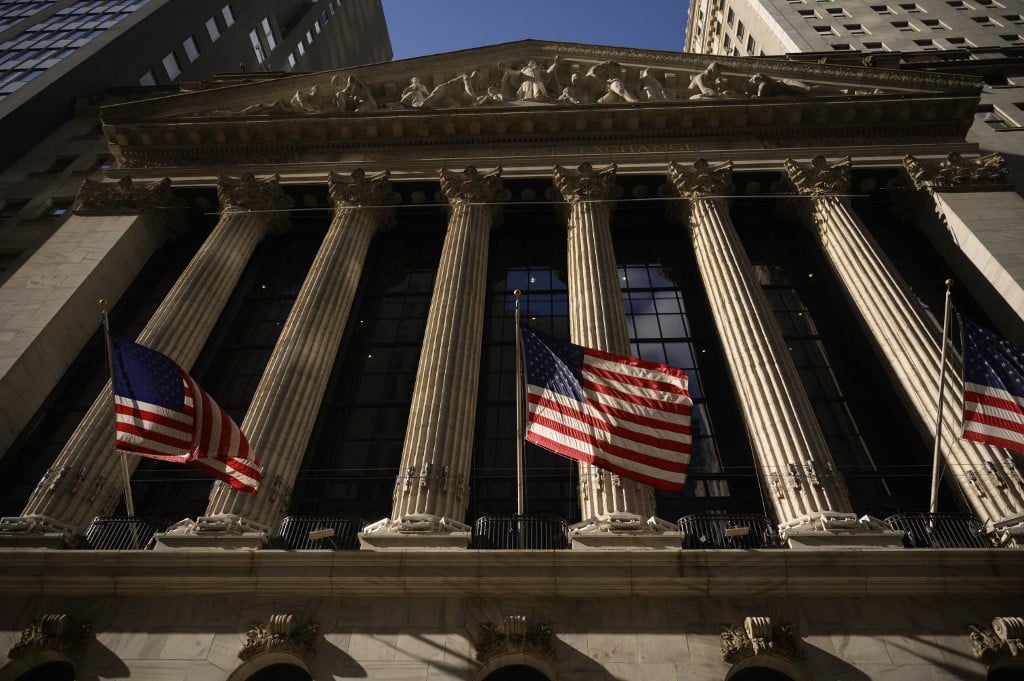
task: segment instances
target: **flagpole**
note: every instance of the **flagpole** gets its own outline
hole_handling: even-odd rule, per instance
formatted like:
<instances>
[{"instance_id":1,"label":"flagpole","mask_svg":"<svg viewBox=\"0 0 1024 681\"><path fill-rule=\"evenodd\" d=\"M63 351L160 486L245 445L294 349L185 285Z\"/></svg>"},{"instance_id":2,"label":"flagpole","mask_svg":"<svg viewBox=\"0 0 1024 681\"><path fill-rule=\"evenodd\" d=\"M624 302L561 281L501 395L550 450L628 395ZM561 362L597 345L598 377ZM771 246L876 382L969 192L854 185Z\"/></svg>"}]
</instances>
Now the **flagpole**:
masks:
<instances>
[{"instance_id":1,"label":"flagpole","mask_svg":"<svg viewBox=\"0 0 1024 681\"><path fill-rule=\"evenodd\" d=\"M954 282L948 278L945 282L947 289L945 297L941 352L940 357L938 395L938 402L934 437L933 462L929 511L932 515L937 512L939 485L941 476L940 469L940 451L943 408L944 382L946 370L948 345L948 332L951 313L951 288Z\"/></svg>"},{"instance_id":2,"label":"flagpole","mask_svg":"<svg viewBox=\"0 0 1024 681\"><path fill-rule=\"evenodd\" d=\"M525 514L526 508L525 476L524 438L523 427L524 423L523 410L522 354L520 320L520 302L521 290L517 289L513 292L515 299L515 344L516 430L517 498L517 514L521 516Z\"/></svg>"},{"instance_id":3,"label":"flagpole","mask_svg":"<svg viewBox=\"0 0 1024 681\"><path fill-rule=\"evenodd\" d=\"M108 303L106 299L99 300L105 342L108 377L113 387L113 367L112 344L107 311ZM134 517L135 513L130 481L130 474L128 469L126 452L121 451L120 456L126 509L129 517ZM117 452L116 441L116 422L115 420L114 441L114 448ZM112 400L115 404L116 411L116 400L112 389Z\"/></svg>"}]
</instances>

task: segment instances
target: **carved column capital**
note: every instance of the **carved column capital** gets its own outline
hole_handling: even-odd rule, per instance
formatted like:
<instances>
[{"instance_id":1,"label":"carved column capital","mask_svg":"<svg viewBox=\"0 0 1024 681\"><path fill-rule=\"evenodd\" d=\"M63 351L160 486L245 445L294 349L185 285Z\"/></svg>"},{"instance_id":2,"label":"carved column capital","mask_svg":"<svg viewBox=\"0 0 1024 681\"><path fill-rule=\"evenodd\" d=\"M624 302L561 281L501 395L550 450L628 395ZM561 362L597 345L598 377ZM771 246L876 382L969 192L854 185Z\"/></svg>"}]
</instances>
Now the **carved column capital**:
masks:
<instances>
[{"instance_id":1,"label":"carved column capital","mask_svg":"<svg viewBox=\"0 0 1024 681\"><path fill-rule=\"evenodd\" d=\"M711 166L705 159L697 159L691 167L674 162L670 163L668 167L668 178L680 196L691 199L703 198L711 196L718 197L726 196L730 193L731 183L732 161L726 161Z\"/></svg>"},{"instance_id":2,"label":"carved column capital","mask_svg":"<svg viewBox=\"0 0 1024 681\"><path fill-rule=\"evenodd\" d=\"M150 183L134 182L130 177L124 177L114 184L85 179L80 188L76 199L79 204L74 213L78 215L126 215L141 214L172 236L180 235L185 229L182 210L187 204L174 193L169 178Z\"/></svg>"},{"instance_id":3,"label":"carved column capital","mask_svg":"<svg viewBox=\"0 0 1024 681\"><path fill-rule=\"evenodd\" d=\"M770 618L765 616L746 617L742 626L723 626L721 631L722 657L725 662L735 663L752 656L761 655L777 657L791 661L802 659L804 654L799 648L799 642L790 625L773 625Z\"/></svg>"},{"instance_id":4,"label":"carved column capital","mask_svg":"<svg viewBox=\"0 0 1024 681\"><path fill-rule=\"evenodd\" d=\"M785 171L789 180L801 194L816 196L831 194L844 194L849 191L851 180L851 159L847 157L831 163L823 156L815 156L807 165L788 158L784 162Z\"/></svg>"},{"instance_id":5,"label":"carved column capital","mask_svg":"<svg viewBox=\"0 0 1024 681\"><path fill-rule=\"evenodd\" d=\"M93 637L92 624L79 622L68 614L46 614L23 630L20 640L14 644L8 653L8 658L15 659L37 652L46 651L59 653L69 658L75 658L80 655Z\"/></svg>"},{"instance_id":6,"label":"carved column capital","mask_svg":"<svg viewBox=\"0 0 1024 681\"><path fill-rule=\"evenodd\" d=\"M319 630L319 624L312 623L299 627L293 614L274 614L267 621L254 624L248 631L246 641L237 656L242 660L246 661L259 654L271 652L283 652L290 653L308 663L315 654L314 643Z\"/></svg>"},{"instance_id":7,"label":"carved column capital","mask_svg":"<svg viewBox=\"0 0 1024 681\"><path fill-rule=\"evenodd\" d=\"M507 196L500 176L503 169L499 167L487 173L481 173L473 166L468 166L463 172L456 172L443 169L440 173L440 184L444 196L452 208L474 204L490 205L492 222L492 227L498 226L501 218L501 205Z\"/></svg>"},{"instance_id":8,"label":"carved column capital","mask_svg":"<svg viewBox=\"0 0 1024 681\"><path fill-rule=\"evenodd\" d=\"M393 191L392 186L389 180L390 172L384 171L375 175L368 175L361 169L356 169L348 176L332 171L328 175L329 195L333 205L337 207L346 206L391 206L400 202L400 195Z\"/></svg>"},{"instance_id":9,"label":"carved column capital","mask_svg":"<svg viewBox=\"0 0 1024 681\"><path fill-rule=\"evenodd\" d=\"M386 171L369 177L362 169L356 169L348 176L331 171L328 178L330 200L336 209L351 207L376 207L380 209L373 212L379 218L381 227L391 227L394 223L394 211L391 207L401 202L401 196L393 190L389 180L390 172Z\"/></svg>"},{"instance_id":10,"label":"carved column capital","mask_svg":"<svg viewBox=\"0 0 1024 681\"><path fill-rule=\"evenodd\" d=\"M1005 158L1001 153L994 153L972 159L964 159L959 153L951 152L945 159L937 161L921 161L910 155L904 157L903 164L910 181L916 189L931 191L997 191L1009 189L1008 174Z\"/></svg>"},{"instance_id":11,"label":"carved column capital","mask_svg":"<svg viewBox=\"0 0 1024 681\"><path fill-rule=\"evenodd\" d=\"M583 201L605 201L617 198L621 193L621 188L616 183L616 165L612 164L602 169L596 169L589 163L584 162L578 166L577 170L568 169L557 165L554 168L554 184L564 201L571 203Z\"/></svg>"},{"instance_id":12,"label":"carved column capital","mask_svg":"<svg viewBox=\"0 0 1024 681\"><path fill-rule=\"evenodd\" d=\"M481 173L473 166L468 166L463 172L456 172L443 169L440 173L440 182L442 191L447 201L453 205L477 203L498 203L504 199L504 190L500 176L503 169L499 167L487 173Z\"/></svg>"},{"instance_id":13,"label":"carved column capital","mask_svg":"<svg viewBox=\"0 0 1024 681\"><path fill-rule=\"evenodd\" d=\"M267 212L272 231L277 232L283 231L288 221L286 210L293 206L294 200L283 192L278 175L263 179L258 179L251 173L245 173L237 180L224 176L218 177L218 200L223 210L230 212Z\"/></svg>"},{"instance_id":14,"label":"carved column capital","mask_svg":"<svg viewBox=\"0 0 1024 681\"><path fill-rule=\"evenodd\" d=\"M526 615L508 615L498 623L486 622L481 624L479 640L476 647L478 661L485 662L495 656L512 653L527 653L542 658L550 659L555 657L553 642L554 636L550 625L530 622Z\"/></svg>"},{"instance_id":15,"label":"carved column capital","mask_svg":"<svg viewBox=\"0 0 1024 681\"><path fill-rule=\"evenodd\" d=\"M990 665L1001 662L1013 657L1024 657L1024 617L994 617L991 628L969 625L969 636L972 652L978 660Z\"/></svg>"}]
</instances>

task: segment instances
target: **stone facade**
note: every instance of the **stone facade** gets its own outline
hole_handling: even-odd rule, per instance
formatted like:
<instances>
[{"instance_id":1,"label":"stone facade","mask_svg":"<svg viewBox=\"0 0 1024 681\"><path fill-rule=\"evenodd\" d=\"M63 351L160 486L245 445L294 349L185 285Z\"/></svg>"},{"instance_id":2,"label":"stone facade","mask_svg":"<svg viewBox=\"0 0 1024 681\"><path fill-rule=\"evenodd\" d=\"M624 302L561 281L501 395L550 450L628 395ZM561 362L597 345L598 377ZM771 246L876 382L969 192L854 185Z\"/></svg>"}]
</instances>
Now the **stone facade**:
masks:
<instances>
[{"instance_id":1,"label":"stone facade","mask_svg":"<svg viewBox=\"0 0 1024 681\"><path fill-rule=\"evenodd\" d=\"M965 300L996 292L1003 315L990 315L992 325L1011 338L1021 328L1020 269L999 245L993 222L1024 214L1019 196L1006 190L1000 163L964 140L981 90L977 80L956 76L527 41L464 52L201 90L103 108L103 126L118 165L100 185L84 185L76 213L0 289L0 300L26 306L0 349L19 368L0 377L8 440L2 463L22 478L40 456L51 466L0 525L0 681L51 672L54 678L254 679L738 679L980 679L1022 667L1024 484L1021 455L957 439L954 407L960 379L948 378L942 456L947 468L943 509L974 514L961 536L941 537L943 517L908 530L878 516L889 509L924 510L930 457L916 457L936 421L937 401L928 393L941 327L909 267L893 231L927 244L942 223L957 233L978 278L965 282ZM690 478L682 495L669 495L587 464L566 468L541 458L528 502L577 520L556 540L525 536L529 518L498 516L510 470L501 408L511 412L509 298L514 290L530 323L549 324L577 343L620 354L660 352L686 363L697 408ZM14 409L35 375L57 380L87 341L96 287L111 301L130 300L185 242L190 243L150 311L121 310L141 340L245 403L234 405L265 469L261 490L250 496L133 460L139 505L152 514L188 513L172 526L138 521L104 540L91 519L118 513L117 459L109 455L109 388L96 387L54 451L35 445L33 408ZM792 275L833 283L832 306L879 404L881 440L864 424L850 437L826 404L858 414L842 356L809 362L799 348L833 348L806 317L827 310L793 302L802 285ZM79 257L92 263L69 291L38 277L54 259ZM344 537L339 508L377 512ZM799 270L786 270L788 250L800 247ZM84 251L75 241L89 231L101 236ZM889 193L900 206L899 220L886 211ZM509 522L493 537L484 522ZM245 362L222 348L242 345Z\"/></svg>"}]
</instances>

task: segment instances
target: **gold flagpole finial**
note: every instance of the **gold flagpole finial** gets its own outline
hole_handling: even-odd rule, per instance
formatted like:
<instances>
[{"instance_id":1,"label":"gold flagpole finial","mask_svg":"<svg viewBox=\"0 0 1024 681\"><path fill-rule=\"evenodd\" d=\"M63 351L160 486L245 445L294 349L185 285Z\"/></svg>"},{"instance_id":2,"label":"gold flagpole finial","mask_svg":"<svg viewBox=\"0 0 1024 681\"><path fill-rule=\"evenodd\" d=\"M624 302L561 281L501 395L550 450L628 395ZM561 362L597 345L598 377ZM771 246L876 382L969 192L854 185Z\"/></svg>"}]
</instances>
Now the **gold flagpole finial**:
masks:
<instances>
[{"instance_id":1,"label":"gold flagpole finial","mask_svg":"<svg viewBox=\"0 0 1024 681\"><path fill-rule=\"evenodd\" d=\"M947 289L950 289L954 283L952 279L946 279L944 283L946 284Z\"/></svg>"}]
</instances>

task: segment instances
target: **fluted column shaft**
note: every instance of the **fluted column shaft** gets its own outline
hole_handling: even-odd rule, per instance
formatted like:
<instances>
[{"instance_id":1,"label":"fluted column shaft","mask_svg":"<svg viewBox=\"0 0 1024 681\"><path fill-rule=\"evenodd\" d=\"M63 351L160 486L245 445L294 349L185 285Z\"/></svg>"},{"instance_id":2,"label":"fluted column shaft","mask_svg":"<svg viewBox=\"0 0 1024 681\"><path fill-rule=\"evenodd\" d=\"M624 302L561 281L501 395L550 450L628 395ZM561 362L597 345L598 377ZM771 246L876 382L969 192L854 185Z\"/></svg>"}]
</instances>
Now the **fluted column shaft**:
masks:
<instances>
[{"instance_id":1,"label":"fluted column shaft","mask_svg":"<svg viewBox=\"0 0 1024 681\"><path fill-rule=\"evenodd\" d=\"M730 183L730 167L728 163L712 168L699 161L693 170L673 164L668 173L677 190L689 199L689 228L697 263L756 458L763 488L769 491L778 522L784 524L825 511L851 513L851 507L810 402L767 299L758 281L729 215L725 200L703 196L727 194Z\"/></svg>"},{"instance_id":2,"label":"fluted column shaft","mask_svg":"<svg viewBox=\"0 0 1024 681\"><path fill-rule=\"evenodd\" d=\"M807 216L815 230L821 248L872 336L876 346L895 377L905 399L924 432L934 432L938 406L937 382L941 349L941 330L938 322L927 313L852 209L847 199L836 194L844 185L819 180L814 174L836 173L839 165L827 168L823 159L815 159L810 170L787 160L787 171L798 189L809 196L812 203ZM941 448L947 468L954 476L975 512L981 519L997 523L1019 518L1024 511L1024 483L1006 452L998 448L960 439L963 389L962 380L957 371L947 371L943 393L943 414L941 426ZM844 167L848 183L848 160Z\"/></svg>"},{"instance_id":3,"label":"fluted column shaft","mask_svg":"<svg viewBox=\"0 0 1024 681\"><path fill-rule=\"evenodd\" d=\"M165 354L187 370L196 360L253 252L277 218L273 214L237 212L241 205L236 203L220 220L138 337L138 342ZM81 485L55 485L43 480L30 497L22 515L40 515L82 531L92 518L99 515L109 515L117 504L121 493L120 458L114 455L114 419L111 387L108 381L59 455L52 469L56 472L54 483L58 482L62 471L81 471ZM139 457L129 456L127 462L130 473L138 466ZM279 193L274 180L275 201Z\"/></svg>"},{"instance_id":4,"label":"fluted column shaft","mask_svg":"<svg viewBox=\"0 0 1024 681\"><path fill-rule=\"evenodd\" d=\"M335 205L335 214L275 346L241 427L263 465L263 483L256 494L240 493L221 481L215 483L207 510L207 516L226 514L243 517L247 525L274 528L287 511L291 491L306 451L354 300L371 240L391 216L385 209L372 207L393 196L385 174L369 179L359 170L349 182L331 173L331 195Z\"/></svg>"},{"instance_id":5,"label":"fluted column shaft","mask_svg":"<svg viewBox=\"0 0 1024 681\"><path fill-rule=\"evenodd\" d=\"M497 171L482 176L472 166L463 173L442 173L442 189L452 207L430 306L411 404L400 469L396 483L392 519L399 521L403 516L425 515L463 522L468 499L468 485L473 448L487 283L486 277L490 231L497 217L493 204L501 198L502 191Z\"/></svg>"},{"instance_id":6,"label":"fluted column shaft","mask_svg":"<svg viewBox=\"0 0 1024 681\"><path fill-rule=\"evenodd\" d=\"M555 185L569 205L567 228L567 269L571 341L577 344L622 355L630 355L630 343L610 228L612 199L616 190L613 166L596 172L589 164L582 164L577 171L555 168ZM579 465L581 518L603 520L614 514L635 514L644 519L657 515L653 487L620 476L582 461Z\"/></svg>"}]
</instances>

